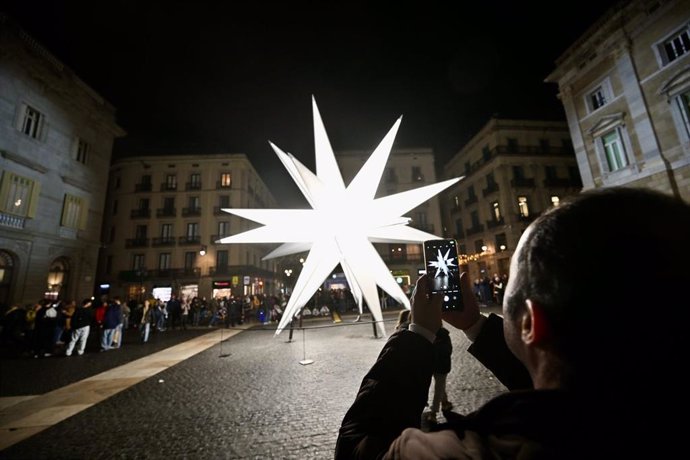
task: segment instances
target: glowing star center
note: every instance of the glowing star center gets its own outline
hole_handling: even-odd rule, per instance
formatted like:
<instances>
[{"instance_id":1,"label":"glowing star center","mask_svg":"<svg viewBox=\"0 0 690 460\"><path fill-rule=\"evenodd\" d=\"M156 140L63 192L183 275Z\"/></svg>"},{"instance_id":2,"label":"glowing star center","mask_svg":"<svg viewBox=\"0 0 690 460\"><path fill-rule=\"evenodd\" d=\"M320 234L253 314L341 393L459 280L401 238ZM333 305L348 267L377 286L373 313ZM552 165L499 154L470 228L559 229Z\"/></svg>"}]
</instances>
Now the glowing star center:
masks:
<instances>
[{"instance_id":1,"label":"glowing star center","mask_svg":"<svg viewBox=\"0 0 690 460\"><path fill-rule=\"evenodd\" d=\"M410 308L409 301L372 243L418 243L440 237L406 226L411 220L403 215L461 179L456 178L380 198L375 196L401 120L397 120L367 161L347 187L344 183L316 104L313 99L316 175L297 159L271 143L272 147L310 205L312 209L224 209L222 210L254 221L264 226L219 240L220 243L284 243L266 256L264 260L309 251L276 332L280 333L307 303L339 263L342 268L361 314L365 300L381 334L385 336L377 285L406 308Z\"/></svg>"},{"instance_id":2,"label":"glowing star center","mask_svg":"<svg viewBox=\"0 0 690 460\"><path fill-rule=\"evenodd\" d=\"M441 250L439 249L436 256L437 260L429 262L429 265L437 269L434 278L439 277L441 273L445 276L449 276L449 267L454 266L454 257L448 258L450 252L450 248L444 255L441 254Z\"/></svg>"}]
</instances>

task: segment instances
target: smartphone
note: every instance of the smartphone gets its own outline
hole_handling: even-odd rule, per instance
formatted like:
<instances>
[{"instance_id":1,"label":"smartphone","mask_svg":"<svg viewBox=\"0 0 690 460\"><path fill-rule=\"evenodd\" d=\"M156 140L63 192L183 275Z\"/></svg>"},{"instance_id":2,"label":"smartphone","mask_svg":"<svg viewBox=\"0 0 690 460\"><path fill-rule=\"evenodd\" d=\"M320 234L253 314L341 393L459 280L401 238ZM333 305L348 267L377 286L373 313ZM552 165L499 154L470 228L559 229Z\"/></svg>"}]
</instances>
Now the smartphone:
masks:
<instances>
[{"instance_id":1,"label":"smartphone","mask_svg":"<svg viewBox=\"0 0 690 460\"><path fill-rule=\"evenodd\" d=\"M462 295L460 289L460 272L457 248L457 242L453 239L439 239L435 240L428 240L423 243L427 278L431 294L443 293L443 298L442 311L461 311L464 306L462 300Z\"/></svg>"}]
</instances>

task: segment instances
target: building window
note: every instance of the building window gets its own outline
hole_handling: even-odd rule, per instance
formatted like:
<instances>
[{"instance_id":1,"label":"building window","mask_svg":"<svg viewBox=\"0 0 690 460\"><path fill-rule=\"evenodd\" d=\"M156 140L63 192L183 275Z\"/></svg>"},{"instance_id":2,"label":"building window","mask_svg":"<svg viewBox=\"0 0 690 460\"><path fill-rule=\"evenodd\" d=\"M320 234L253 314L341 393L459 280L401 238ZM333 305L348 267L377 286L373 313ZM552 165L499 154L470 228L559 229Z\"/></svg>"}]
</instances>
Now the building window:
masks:
<instances>
[{"instance_id":1,"label":"building window","mask_svg":"<svg viewBox=\"0 0 690 460\"><path fill-rule=\"evenodd\" d=\"M61 226L76 229L84 229L86 226L87 209L85 200L82 198L67 194L65 194L63 205L63 210L61 220Z\"/></svg>"},{"instance_id":2,"label":"building window","mask_svg":"<svg viewBox=\"0 0 690 460\"><path fill-rule=\"evenodd\" d=\"M185 252L185 257L184 268L187 272L188 271L193 269L195 265L197 253L196 251L191 251L189 252Z\"/></svg>"},{"instance_id":3,"label":"building window","mask_svg":"<svg viewBox=\"0 0 690 460\"><path fill-rule=\"evenodd\" d=\"M220 176L220 186L223 187L231 187L232 183L232 177L231 173L222 173Z\"/></svg>"},{"instance_id":4,"label":"building window","mask_svg":"<svg viewBox=\"0 0 690 460\"><path fill-rule=\"evenodd\" d=\"M518 151L518 140L515 138L507 138L507 151L510 153L517 153Z\"/></svg>"},{"instance_id":5,"label":"building window","mask_svg":"<svg viewBox=\"0 0 690 460\"><path fill-rule=\"evenodd\" d=\"M115 241L116 229L116 227L115 226L111 226L109 238L109 242L112 243Z\"/></svg>"},{"instance_id":6,"label":"building window","mask_svg":"<svg viewBox=\"0 0 690 460\"><path fill-rule=\"evenodd\" d=\"M545 175L547 180L551 181L555 179L557 179L557 171L556 166L545 166Z\"/></svg>"},{"instance_id":7,"label":"building window","mask_svg":"<svg viewBox=\"0 0 690 460\"><path fill-rule=\"evenodd\" d=\"M478 212L476 211L472 211L471 214L471 220L472 228L475 229L479 227L480 223L479 224L479 219Z\"/></svg>"},{"instance_id":8,"label":"building window","mask_svg":"<svg viewBox=\"0 0 690 460\"><path fill-rule=\"evenodd\" d=\"M549 139L539 139L539 144L541 152L542 153L548 153L550 150L550 144Z\"/></svg>"},{"instance_id":9,"label":"building window","mask_svg":"<svg viewBox=\"0 0 690 460\"><path fill-rule=\"evenodd\" d=\"M216 254L216 263L217 267L227 267L228 265L228 251L226 250L218 250Z\"/></svg>"},{"instance_id":10,"label":"building window","mask_svg":"<svg viewBox=\"0 0 690 460\"><path fill-rule=\"evenodd\" d=\"M476 196L475 191L473 186L469 186L467 191L468 193L468 200L471 201L476 201Z\"/></svg>"},{"instance_id":11,"label":"building window","mask_svg":"<svg viewBox=\"0 0 690 460\"><path fill-rule=\"evenodd\" d=\"M456 219L455 224L455 233L456 237L462 237L464 236L463 223L461 219Z\"/></svg>"},{"instance_id":12,"label":"building window","mask_svg":"<svg viewBox=\"0 0 690 460\"><path fill-rule=\"evenodd\" d=\"M144 260L144 254L134 254L132 257L132 269L135 270L140 270L145 268Z\"/></svg>"},{"instance_id":13,"label":"building window","mask_svg":"<svg viewBox=\"0 0 690 460\"><path fill-rule=\"evenodd\" d=\"M514 179L517 181L524 181L525 177L524 175L524 171L522 166L512 166L513 174Z\"/></svg>"},{"instance_id":14,"label":"building window","mask_svg":"<svg viewBox=\"0 0 690 460\"><path fill-rule=\"evenodd\" d=\"M687 136L690 137L690 91L685 91L687 92L682 93L676 97L676 101L680 111Z\"/></svg>"},{"instance_id":15,"label":"building window","mask_svg":"<svg viewBox=\"0 0 690 460\"><path fill-rule=\"evenodd\" d=\"M628 162L625 153L625 149L618 129L617 128L601 136L601 140L607 162L608 170L612 172L627 166Z\"/></svg>"},{"instance_id":16,"label":"building window","mask_svg":"<svg viewBox=\"0 0 690 460\"><path fill-rule=\"evenodd\" d=\"M201 187L201 174L199 173L194 173L190 175L190 188L195 189L200 189Z\"/></svg>"},{"instance_id":17,"label":"building window","mask_svg":"<svg viewBox=\"0 0 690 460\"><path fill-rule=\"evenodd\" d=\"M186 235L188 239L190 239L198 237L199 233L199 224L197 223L188 223L186 229L187 227L187 230Z\"/></svg>"},{"instance_id":18,"label":"building window","mask_svg":"<svg viewBox=\"0 0 690 460\"><path fill-rule=\"evenodd\" d=\"M491 172L486 175L487 188L489 189L493 189L496 188L497 185L495 181L495 177L493 172Z\"/></svg>"},{"instance_id":19,"label":"building window","mask_svg":"<svg viewBox=\"0 0 690 460\"><path fill-rule=\"evenodd\" d=\"M496 201L491 204L491 211L495 221L498 222L502 219L499 203L500 202Z\"/></svg>"},{"instance_id":20,"label":"building window","mask_svg":"<svg viewBox=\"0 0 690 460\"><path fill-rule=\"evenodd\" d=\"M24 106L24 115L21 130L24 134L34 139L38 139L40 135L40 128L43 121L43 115L37 110L27 105L28 106Z\"/></svg>"},{"instance_id":21,"label":"building window","mask_svg":"<svg viewBox=\"0 0 690 460\"><path fill-rule=\"evenodd\" d=\"M135 237L137 240L146 239L147 237L147 225L137 225L135 231Z\"/></svg>"},{"instance_id":22,"label":"building window","mask_svg":"<svg viewBox=\"0 0 690 460\"><path fill-rule=\"evenodd\" d=\"M166 210L173 210L175 207L175 198L173 197L164 197L163 202L163 208Z\"/></svg>"},{"instance_id":23,"label":"building window","mask_svg":"<svg viewBox=\"0 0 690 460\"><path fill-rule=\"evenodd\" d=\"M453 204L455 209L460 209L460 200L458 196L456 194L453 198Z\"/></svg>"},{"instance_id":24,"label":"building window","mask_svg":"<svg viewBox=\"0 0 690 460\"><path fill-rule=\"evenodd\" d=\"M555 196L551 196L551 203L553 207L558 207L560 204L560 198L561 197L553 195Z\"/></svg>"},{"instance_id":25,"label":"building window","mask_svg":"<svg viewBox=\"0 0 690 460\"><path fill-rule=\"evenodd\" d=\"M142 175L141 180L141 184L146 185L151 185L151 175Z\"/></svg>"},{"instance_id":26,"label":"building window","mask_svg":"<svg viewBox=\"0 0 690 460\"><path fill-rule=\"evenodd\" d=\"M595 89L594 91L590 92L588 96L590 109L592 111L597 109L601 107L606 104L607 100L604 93L603 88L600 86Z\"/></svg>"},{"instance_id":27,"label":"building window","mask_svg":"<svg viewBox=\"0 0 690 460\"><path fill-rule=\"evenodd\" d=\"M484 146L482 150L482 157L484 161L489 161L491 156L491 154L489 146L487 145L488 146Z\"/></svg>"},{"instance_id":28,"label":"building window","mask_svg":"<svg viewBox=\"0 0 690 460\"><path fill-rule=\"evenodd\" d=\"M76 145L75 160L83 164L87 164L87 156L90 149L90 145L84 140L80 138L77 138Z\"/></svg>"},{"instance_id":29,"label":"building window","mask_svg":"<svg viewBox=\"0 0 690 460\"><path fill-rule=\"evenodd\" d=\"M162 239L167 240L174 237L173 236L173 225L169 223L167 223L161 225L161 231L160 235Z\"/></svg>"},{"instance_id":30,"label":"building window","mask_svg":"<svg viewBox=\"0 0 690 460\"><path fill-rule=\"evenodd\" d=\"M0 211L10 214L25 217L34 217L40 189L40 185L32 180L9 172L5 171L2 178L2 183L0 186Z\"/></svg>"},{"instance_id":31,"label":"building window","mask_svg":"<svg viewBox=\"0 0 690 460\"><path fill-rule=\"evenodd\" d=\"M421 170L421 167L417 166L413 166L412 169L412 181L415 182L419 182L424 180L424 177Z\"/></svg>"},{"instance_id":32,"label":"building window","mask_svg":"<svg viewBox=\"0 0 690 460\"><path fill-rule=\"evenodd\" d=\"M117 189L119 189L121 186L121 178L119 175L115 180L115 184L114 188Z\"/></svg>"},{"instance_id":33,"label":"building window","mask_svg":"<svg viewBox=\"0 0 690 460\"><path fill-rule=\"evenodd\" d=\"M148 198L144 198L139 200L139 208L137 209L144 211L149 209L149 200Z\"/></svg>"},{"instance_id":34,"label":"building window","mask_svg":"<svg viewBox=\"0 0 690 460\"><path fill-rule=\"evenodd\" d=\"M222 221L218 222L218 236L220 237L224 237L229 235L230 233L230 227L229 222L225 221Z\"/></svg>"},{"instance_id":35,"label":"building window","mask_svg":"<svg viewBox=\"0 0 690 460\"><path fill-rule=\"evenodd\" d=\"M665 65L676 60L690 51L690 30L686 27L686 28L663 42L660 46L659 49L662 59L663 65Z\"/></svg>"},{"instance_id":36,"label":"building window","mask_svg":"<svg viewBox=\"0 0 690 460\"><path fill-rule=\"evenodd\" d=\"M159 261L158 268L161 270L169 270L171 267L171 254L169 253L160 253L159 256Z\"/></svg>"},{"instance_id":37,"label":"building window","mask_svg":"<svg viewBox=\"0 0 690 460\"><path fill-rule=\"evenodd\" d=\"M195 211L199 209L200 207L200 197L198 196L191 196L189 197L188 198L188 206L191 211Z\"/></svg>"},{"instance_id":38,"label":"building window","mask_svg":"<svg viewBox=\"0 0 690 460\"><path fill-rule=\"evenodd\" d=\"M529 209L528 200L526 196L518 196L518 201L519 215L524 218L529 217Z\"/></svg>"},{"instance_id":39,"label":"building window","mask_svg":"<svg viewBox=\"0 0 690 460\"><path fill-rule=\"evenodd\" d=\"M168 174L167 176L166 174L166 179L165 186L167 190L175 190L177 187L177 180L176 175L174 175Z\"/></svg>"}]
</instances>

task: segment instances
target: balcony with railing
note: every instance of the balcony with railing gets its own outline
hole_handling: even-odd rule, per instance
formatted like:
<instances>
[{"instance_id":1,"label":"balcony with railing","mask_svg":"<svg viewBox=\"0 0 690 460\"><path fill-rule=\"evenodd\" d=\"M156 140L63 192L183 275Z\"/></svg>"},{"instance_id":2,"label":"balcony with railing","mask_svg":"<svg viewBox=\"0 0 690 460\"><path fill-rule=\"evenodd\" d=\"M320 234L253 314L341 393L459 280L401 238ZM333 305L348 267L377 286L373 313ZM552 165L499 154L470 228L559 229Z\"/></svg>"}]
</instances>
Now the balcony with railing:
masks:
<instances>
[{"instance_id":1,"label":"balcony with railing","mask_svg":"<svg viewBox=\"0 0 690 460\"><path fill-rule=\"evenodd\" d=\"M144 209L133 209L131 212L131 218L150 218L151 214L151 210L148 208Z\"/></svg>"},{"instance_id":2,"label":"balcony with railing","mask_svg":"<svg viewBox=\"0 0 690 460\"><path fill-rule=\"evenodd\" d=\"M162 268L150 270L148 272L150 277L156 279L171 279L194 278L199 278L201 274L201 269L198 267L191 267L187 268L170 268L164 269Z\"/></svg>"},{"instance_id":3,"label":"balcony with railing","mask_svg":"<svg viewBox=\"0 0 690 460\"><path fill-rule=\"evenodd\" d=\"M467 237L480 233L484 231L484 225L480 224L478 225L477 225L467 229L466 232Z\"/></svg>"},{"instance_id":4,"label":"balcony with railing","mask_svg":"<svg viewBox=\"0 0 690 460\"><path fill-rule=\"evenodd\" d=\"M202 188L202 183L200 182L189 182L185 184L185 187L186 191L201 190Z\"/></svg>"},{"instance_id":5,"label":"balcony with railing","mask_svg":"<svg viewBox=\"0 0 690 460\"><path fill-rule=\"evenodd\" d=\"M231 184L225 183L219 180L220 181L216 181L216 189L229 189L231 188Z\"/></svg>"},{"instance_id":6,"label":"balcony with railing","mask_svg":"<svg viewBox=\"0 0 690 460\"><path fill-rule=\"evenodd\" d=\"M535 179L533 178L513 178L511 181L511 186L515 187L530 188L534 188L535 186Z\"/></svg>"},{"instance_id":7,"label":"balcony with railing","mask_svg":"<svg viewBox=\"0 0 690 460\"><path fill-rule=\"evenodd\" d=\"M191 236L187 235L189 236L182 236L178 238L178 244L183 246L186 245L197 245L201 243L201 238L199 235L195 235Z\"/></svg>"},{"instance_id":8,"label":"balcony with railing","mask_svg":"<svg viewBox=\"0 0 690 460\"><path fill-rule=\"evenodd\" d=\"M163 192L172 191L176 191L177 189L177 184L175 183L162 183L160 187L160 191Z\"/></svg>"},{"instance_id":9,"label":"balcony with railing","mask_svg":"<svg viewBox=\"0 0 690 460\"><path fill-rule=\"evenodd\" d=\"M135 192L150 192L152 189L152 184L150 183L137 183L139 184L135 184Z\"/></svg>"},{"instance_id":10,"label":"balcony with railing","mask_svg":"<svg viewBox=\"0 0 690 460\"><path fill-rule=\"evenodd\" d=\"M231 275L271 278L275 277L277 274L269 270L251 265L223 265L219 266L213 266L209 267L209 275L212 276L218 275L223 276L233 274Z\"/></svg>"},{"instance_id":11,"label":"balcony with railing","mask_svg":"<svg viewBox=\"0 0 690 460\"><path fill-rule=\"evenodd\" d=\"M465 201L465 206L467 207L478 202L478 199L476 195L470 197L466 200Z\"/></svg>"},{"instance_id":12,"label":"balcony with railing","mask_svg":"<svg viewBox=\"0 0 690 460\"><path fill-rule=\"evenodd\" d=\"M127 248L131 248L148 247L149 243L149 239L147 238L134 238L130 239L126 239L125 243L125 247Z\"/></svg>"},{"instance_id":13,"label":"balcony with railing","mask_svg":"<svg viewBox=\"0 0 690 460\"><path fill-rule=\"evenodd\" d=\"M581 184L574 183L570 178L566 178L550 177L552 178L547 178L543 181L544 187L553 187L562 188L575 187L579 187Z\"/></svg>"},{"instance_id":14,"label":"balcony with railing","mask_svg":"<svg viewBox=\"0 0 690 460\"><path fill-rule=\"evenodd\" d=\"M16 229L23 229L25 222L25 218L23 217L11 215L10 214L0 213L0 226L8 227Z\"/></svg>"},{"instance_id":15,"label":"balcony with railing","mask_svg":"<svg viewBox=\"0 0 690 460\"><path fill-rule=\"evenodd\" d=\"M176 208L167 208L163 207L165 208L158 208L156 211L156 216L160 218L163 217L175 217L176 215Z\"/></svg>"},{"instance_id":16,"label":"balcony with railing","mask_svg":"<svg viewBox=\"0 0 690 460\"><path fill-rule=\"evenodd\" d=\"M229 204L228 206L214 206L213 209L213 215L217 216L220 215L229 215L229 214L221 210L225 208L230 208Z\"/></svg>"},{"instance_id":17,"label":"balcony with railing","mask_svg":"<svg viewBox=\"0 0 690 460\"><path fill-rule=\"evenodd\" d=\"M161 237L153 238L152 242L152 246L156 247L171 246L175 246L176 242L176 238L172 236L168 236L170 237Z\"/></svg>"},{"instance_id":18,"label":"balcony with railing","mask_svg":"<svg viewBox=\"0 0 690 460\"><path fill-rule=\"evenodd\" d=\"M201 207L187 207L182 209L182 217L199 216L201 215Z\"/></svg>"}]
</instances>

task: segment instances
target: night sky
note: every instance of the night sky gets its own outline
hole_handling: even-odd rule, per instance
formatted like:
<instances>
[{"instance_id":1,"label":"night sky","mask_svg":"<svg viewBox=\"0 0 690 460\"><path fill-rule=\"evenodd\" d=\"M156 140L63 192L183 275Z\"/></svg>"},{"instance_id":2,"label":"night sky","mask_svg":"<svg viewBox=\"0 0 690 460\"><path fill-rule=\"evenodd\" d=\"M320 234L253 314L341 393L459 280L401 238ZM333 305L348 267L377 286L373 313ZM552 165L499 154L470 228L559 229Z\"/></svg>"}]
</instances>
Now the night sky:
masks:
<instances>
[{"instance_id":1,"label":"night sky","mask_svg":"<svg viewBox=\"0 0 690 460\"><path fill-rule=\"evenodd\" d=\"M398 2L316 1L250 2L36 1L0 1L0 7L117 108L117 121L129 134L115 143L114 158L130 154L185 153L246 153L282 205L301 205L305 202L266 141L271 140L313 169L313 149L311 95L315 96L334 150L373 149L398 117L404 116L395 147L433 147L440 165L453 154L495 114L504 117L565 119L555 85L542 82L554 68L554 60L616 1L583 2L571 0L544 2L493 1Z\"/></svg>"}]
</instances>

